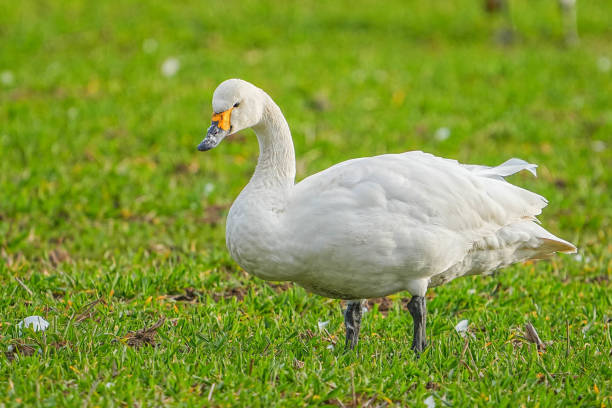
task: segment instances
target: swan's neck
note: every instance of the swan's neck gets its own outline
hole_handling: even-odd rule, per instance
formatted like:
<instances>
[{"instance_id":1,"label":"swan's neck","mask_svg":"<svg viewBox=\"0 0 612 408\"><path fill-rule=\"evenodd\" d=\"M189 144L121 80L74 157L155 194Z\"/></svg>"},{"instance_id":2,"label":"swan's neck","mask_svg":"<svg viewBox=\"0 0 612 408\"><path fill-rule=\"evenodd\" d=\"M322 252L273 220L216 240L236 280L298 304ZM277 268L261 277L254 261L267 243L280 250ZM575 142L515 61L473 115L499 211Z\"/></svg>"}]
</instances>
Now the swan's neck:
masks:
<instances>
[{"instance_id":1,"label":"swan's neck","mask_svg":"<svg viewBox=\"0 0 612 408\"><path fill-rule=\"evenodd\" d=\"M295 155L289 127L277 105L266 95L267 100L261 122L253 127L259 140L260 154L255 171L247 186L241 192L229 211L226 228L226 242L233 259L247 271L265 279L280 280L289 280L292 270L283 270L281 263L274 263L273 259L278 259L277 252L281 250L284 240L283 230L278 215L284 211L295 177Z\"/></svg>"},{"instance_id":2,"label":"swan's neck","mask_svg":"<svg viewBox=\"0 0 612 408\"><path fill-rule=\"evenodd\" d=\"M266 94L266 101L262 118L259 124L253 127L258 139L260 150L257 166L249 184L251 188L271 190L287 190L294 185L296 168L294 147L289 127L280 109Z\"/></svg>"}]
</instances>

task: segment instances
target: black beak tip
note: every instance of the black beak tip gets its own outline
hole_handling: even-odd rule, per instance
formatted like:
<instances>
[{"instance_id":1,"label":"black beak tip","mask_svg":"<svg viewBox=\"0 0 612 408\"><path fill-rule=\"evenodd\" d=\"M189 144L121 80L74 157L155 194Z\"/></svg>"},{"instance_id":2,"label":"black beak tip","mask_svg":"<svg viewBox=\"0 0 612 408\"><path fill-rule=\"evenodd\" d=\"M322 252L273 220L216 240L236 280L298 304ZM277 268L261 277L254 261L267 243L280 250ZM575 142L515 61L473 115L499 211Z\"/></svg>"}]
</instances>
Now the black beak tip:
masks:
<instances>
[{"instance_id":1,"label":"black beak tip","mask_svg":"<svg viewBox=\"0 0 612 408\"><path fill-rule=\"evenodd\" d=\"M200 151L206 151L210 150L216 146L217 144L215 141L208 138L205 138L197 147L197 149Z\"/></svg>"}]
</instances>

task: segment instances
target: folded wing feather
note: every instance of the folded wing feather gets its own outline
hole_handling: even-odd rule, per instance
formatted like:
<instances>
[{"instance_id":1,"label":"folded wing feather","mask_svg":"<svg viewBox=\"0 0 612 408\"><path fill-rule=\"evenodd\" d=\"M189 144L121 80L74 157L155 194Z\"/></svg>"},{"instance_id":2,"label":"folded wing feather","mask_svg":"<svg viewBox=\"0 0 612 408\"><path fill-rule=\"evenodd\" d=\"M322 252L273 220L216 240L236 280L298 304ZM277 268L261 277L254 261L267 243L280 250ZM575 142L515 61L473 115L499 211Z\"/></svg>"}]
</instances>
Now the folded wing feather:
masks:
<instances>
[{"instance_id":1,"label":"folded wing feather","mask_svg":"<svg viewBox=\"0 0 612 408\"><path fill-rule=\"evenodd\" d=\"M525 169L535 174L536 166L519 159L511 159L496 167L463 165L455 161L416 151L350 160L336 165L305 179L296 185L288 206L288 234L299 238L291 243L309 242L294 253L300 254L300 262L317 262L317 256L326 268L333 264L329 258L338 262L338 268L362 268L366 264L378 269L411 271L410 278L433 276L463 261L475 243L495 234L503 228L512 224L533 224L525 232L541 235L543 253L576 250L572 245L554 236L532 222L548 202L539 195L506 182L504 177Z\"/></svg>"}]
</instances>

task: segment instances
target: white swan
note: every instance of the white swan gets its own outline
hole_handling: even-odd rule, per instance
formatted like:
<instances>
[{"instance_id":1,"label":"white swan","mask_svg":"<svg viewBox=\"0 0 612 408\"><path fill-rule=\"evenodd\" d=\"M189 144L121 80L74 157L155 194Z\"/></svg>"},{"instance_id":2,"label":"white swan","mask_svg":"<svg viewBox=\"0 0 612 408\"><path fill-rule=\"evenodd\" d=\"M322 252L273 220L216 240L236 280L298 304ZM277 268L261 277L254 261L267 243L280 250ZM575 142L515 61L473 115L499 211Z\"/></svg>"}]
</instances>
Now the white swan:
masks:
<instances>
[{"instance_id":1,"label":"white swan","mask_svg":"<svg viewBox=\"0 0 612 408\"><path fill-rule=\"evenodd\" d=\"M215 147L225 136L252 127L259 141L260 153L254 175L233 204L227 218L226 243L232 257L245 271L267 280L292 281L315 293L325 296L350 300L345 312L346 346L352 348L357 344L361 317L361 299L384 296L399 291L409 291L413 297L408 307L414 319L414 351L421 352L425 346L425 290L464 275L489 273L516 262L549 257L556 252L575 252L575 246L553 235L540 226L536 217L548 202L541 196L506 182L503 177L525 169L535 174L536 165L517 159L511 159L496 167L466 165L418 151L355 159L340 163L295 184L295 155L289 127L279 108L264 91L243 80L231 79L220 84L214 92L212 123L198 149L204 151Z\"/></svg>"}]
</instances>

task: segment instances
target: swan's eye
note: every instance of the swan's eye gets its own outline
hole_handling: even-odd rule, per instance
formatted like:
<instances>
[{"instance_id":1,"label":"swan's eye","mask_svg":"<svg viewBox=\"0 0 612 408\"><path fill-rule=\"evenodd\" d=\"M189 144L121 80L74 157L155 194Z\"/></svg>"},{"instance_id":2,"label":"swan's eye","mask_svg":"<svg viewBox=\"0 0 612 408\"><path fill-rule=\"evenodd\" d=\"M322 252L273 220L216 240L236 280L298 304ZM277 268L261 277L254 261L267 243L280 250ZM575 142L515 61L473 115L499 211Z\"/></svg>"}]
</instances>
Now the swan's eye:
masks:
<instances>
[{"instance_id":1,"label":"swan's eye","mask_svg":"<svg viewBox=\"0 0 612 408\"><path fill-rule=\"evenodd\" d=\"M235 102L237 103L234 103L233 107L236 108L241 104L239 102Z\"/></svg>"}]
</instances>

